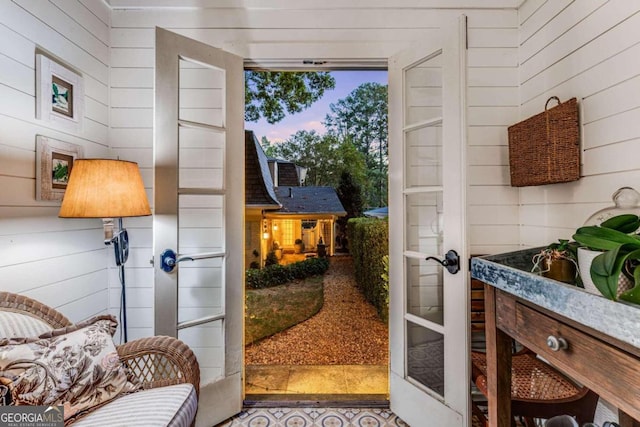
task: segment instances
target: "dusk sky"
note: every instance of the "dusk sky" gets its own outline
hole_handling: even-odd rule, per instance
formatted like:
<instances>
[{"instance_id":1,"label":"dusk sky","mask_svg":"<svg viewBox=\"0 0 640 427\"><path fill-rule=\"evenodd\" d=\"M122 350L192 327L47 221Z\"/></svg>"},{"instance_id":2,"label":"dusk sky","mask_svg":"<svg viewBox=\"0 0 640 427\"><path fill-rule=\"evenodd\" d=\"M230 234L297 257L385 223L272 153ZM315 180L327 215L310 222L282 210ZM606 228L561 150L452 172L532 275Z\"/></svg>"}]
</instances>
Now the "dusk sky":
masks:
<instances>
[{"instance_id":1,"label":"dusk sky","mask_svg":"<svg viewBox=\"0 0 640 427\"><path fill-rule=\"evenodd\" d=\"M323 135L326 131L323 125L326 116L330 111L329 105L347 96L362 83L373 82L387 85L387 71L332 71L336 84L335 89L326 91L323 97L315 103L308 109L293 115L287 115L282 121L272 125L268 123L263 119L257 122L245 122L245 129L253 130L259 141L265 135L271 142L280 142L288 139L291 135L300 130L314 130Z\"/></svg>"}]
</instances>

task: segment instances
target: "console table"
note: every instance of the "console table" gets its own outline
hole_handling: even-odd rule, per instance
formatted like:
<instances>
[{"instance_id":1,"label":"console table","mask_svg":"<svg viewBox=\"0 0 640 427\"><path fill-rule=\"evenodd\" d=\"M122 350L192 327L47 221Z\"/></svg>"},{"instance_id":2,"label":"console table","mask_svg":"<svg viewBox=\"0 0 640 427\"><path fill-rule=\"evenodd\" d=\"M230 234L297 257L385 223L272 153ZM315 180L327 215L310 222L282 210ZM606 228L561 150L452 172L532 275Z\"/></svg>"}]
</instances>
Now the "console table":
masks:
<instances>
[{"instance_id":1,"label":"console table","mask_svg":"<svg viewBox=\"0 0 640 427\"><path fill-rule=\"evenodd\" d=\"M611 301L578 288L530 273L532 265L531 260L535 249L472 259L471 276L485 283L485 300L489 421L491 427L510 427L511 365L512 338L534 351L550 363L619 408L620 427L640 427L640 389L640 308L633 305Z\"/></svg>"}]
</instances>

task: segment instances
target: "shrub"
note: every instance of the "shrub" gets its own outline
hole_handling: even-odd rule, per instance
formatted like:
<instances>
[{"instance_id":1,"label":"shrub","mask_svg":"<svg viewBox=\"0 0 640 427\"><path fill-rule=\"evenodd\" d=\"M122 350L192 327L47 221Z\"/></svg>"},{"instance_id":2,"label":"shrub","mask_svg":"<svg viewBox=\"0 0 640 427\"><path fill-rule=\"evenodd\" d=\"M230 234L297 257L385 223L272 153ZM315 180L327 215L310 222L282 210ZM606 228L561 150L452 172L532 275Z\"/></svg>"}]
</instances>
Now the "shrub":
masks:
<instances>
[{"instance_id":1,"label":"shrub","mask_svg":"<svg viewBox=\"0 0 640 427\"><path fill-rule=\"evenodd\" d=\"M311 258L306 260L284 266L277 264L266 267L261 270L252 269L246 270L246 287L249 289L258 289L276 286L289 282L296 279L302 279L316 275L324 274L329 266L329 261L325 258Z\"/></svg>"},{"instance_id":2,"label":"shrub","mask_svg":"<svg viewBox=\"0 0 640 427\"><path fill-rule=\"evenodd\" d=\"M267 267L273 265L278 264L278 260L276 254L275 255L275 250L270 250L272 251L269 251L265 260L265 267Z\"/></svg>"},{"instance_id":3,"label":"shrub","mask_svg":"<svg viewBox=\"0 0 640 427\"><path fill-rule=\"evenodd\" d=\"M367 300L375 306L381 318L386 321L388 314L388 289L383 278L385 272L383 259L388 253L388 223L387 219L363 218L351 218L347 224L347 236L350 242L350 249L354 262L354 272L357 285Z\"/></svg>"}]
</instances>

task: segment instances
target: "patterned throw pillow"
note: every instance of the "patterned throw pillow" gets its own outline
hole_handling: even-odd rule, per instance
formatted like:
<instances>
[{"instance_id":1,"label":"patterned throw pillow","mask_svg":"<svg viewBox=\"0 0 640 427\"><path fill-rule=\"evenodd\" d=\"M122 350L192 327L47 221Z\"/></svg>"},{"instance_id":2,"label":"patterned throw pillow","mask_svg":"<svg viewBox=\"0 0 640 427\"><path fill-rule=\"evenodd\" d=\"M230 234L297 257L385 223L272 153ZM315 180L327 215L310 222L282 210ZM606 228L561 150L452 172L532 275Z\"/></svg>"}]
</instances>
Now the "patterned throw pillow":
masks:
<instances>
[{"instance_id":1,"label":"patterned throw pillow","mask_svg":"<svg viewBox=\"0 0 640 427\"><path fill-rule=\"evenodd\" d=\"M0 340L0 401L4 390L5 404L18 405L65 405L64 416L65 420L85 410L108 401L123 393L135 391L137 387L127 380L127 371L121 363L112 339L117 324L114 316L102 315L81 323L44 333L37 338L16 338Z\"/></svg>"}]
</instances>

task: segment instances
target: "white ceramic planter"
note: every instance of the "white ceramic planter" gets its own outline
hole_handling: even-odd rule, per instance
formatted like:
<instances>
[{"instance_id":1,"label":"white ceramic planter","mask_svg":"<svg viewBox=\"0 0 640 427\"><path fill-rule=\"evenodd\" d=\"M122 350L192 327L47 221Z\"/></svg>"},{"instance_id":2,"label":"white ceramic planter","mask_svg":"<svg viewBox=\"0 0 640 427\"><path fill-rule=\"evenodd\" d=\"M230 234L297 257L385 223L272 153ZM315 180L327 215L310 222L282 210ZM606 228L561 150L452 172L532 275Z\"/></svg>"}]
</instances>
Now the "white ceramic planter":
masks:
<instances>
[{"instance_id":1,"label":"white ceramic planter","mask_svg":"<svg viewBox=\"0 0 640 427\"><path fill-rule=\"evenodd\" d=\"M603 253L600 251L594 251L581 247L579 247L577 251L578 265L579 270L582 280L584 287L586 291L594 294L601 295L600 291L596 287L591 278L590 272L590 268L594 258Z\"/></svg>"}]
</instances>

